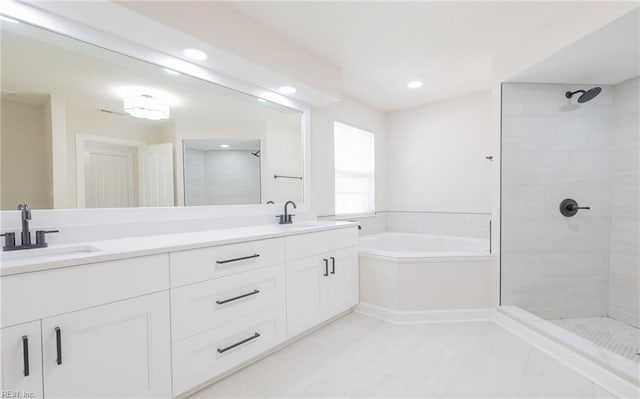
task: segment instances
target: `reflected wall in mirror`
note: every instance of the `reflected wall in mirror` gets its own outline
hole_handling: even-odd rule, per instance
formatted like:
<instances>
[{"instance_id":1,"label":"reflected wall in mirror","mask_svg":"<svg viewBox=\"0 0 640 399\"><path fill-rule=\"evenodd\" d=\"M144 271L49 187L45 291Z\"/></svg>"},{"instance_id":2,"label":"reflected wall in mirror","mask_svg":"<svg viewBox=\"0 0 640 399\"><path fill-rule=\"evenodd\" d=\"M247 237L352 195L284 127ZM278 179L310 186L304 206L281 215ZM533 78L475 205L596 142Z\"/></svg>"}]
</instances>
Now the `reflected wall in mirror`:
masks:
<instances>
[{"instance_id":1,"label":"reflected wall in mirror","mask_svg":"<svg viewBox=\"0 0 640 399\"><path fill-rule=\"evenodd\" d=\"M274 175L303 176L304 167L303 112L185 75L23 23L2 25L1 40L1 188L0 205L2 210L13 210L18 203L28 203L35 209L94 208L157 206L255 204L290 200L303 201L303 179L275 179ZM206 143L255 145L258 152L250 161L233 153L207 149ZM201 151L202 164L198 166L196 152ZM251 161L256 167L247 168Z\"/></svg>"},{"instance_id":2,"label":"reflected wall in mirror","mask_svg":"<svg viewBox=\"0 0 640 399\"><path fill-rule=\"evenodd\" d=\"M184 140L184 179L185 205L216 205L239 204L252 204L261 202L261 184L260 177L261 173L260 140L219 140Z\"/></svg>"}]
</instances>

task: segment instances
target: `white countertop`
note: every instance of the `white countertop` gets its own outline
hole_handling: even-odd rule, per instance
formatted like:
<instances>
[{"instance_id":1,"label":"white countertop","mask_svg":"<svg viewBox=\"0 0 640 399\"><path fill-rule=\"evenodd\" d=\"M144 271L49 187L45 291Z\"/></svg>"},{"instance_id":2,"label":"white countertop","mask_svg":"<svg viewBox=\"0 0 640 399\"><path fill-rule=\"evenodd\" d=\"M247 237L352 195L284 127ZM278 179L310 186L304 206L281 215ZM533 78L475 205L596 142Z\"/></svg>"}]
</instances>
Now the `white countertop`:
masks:
<instances>
[{"instance_id":1,"label":"white countertop","mask_svg":"<svg viewBox=\"0 0 640 399\"><path fill-rule=\"evenodd\" d=\"M199 231L184 233L137 237L52 246L42 249L19 250L29 257L11 259L13 251L3 253L0 257L0 276L6 276L99 262L185 250L233 243L308 233L354 226L355 222L329 221L298 222L290 225L261 225L239 228ZM70 250L78 249L74 252L53 254L50 252Z\"/></svg>"}]
</instances>

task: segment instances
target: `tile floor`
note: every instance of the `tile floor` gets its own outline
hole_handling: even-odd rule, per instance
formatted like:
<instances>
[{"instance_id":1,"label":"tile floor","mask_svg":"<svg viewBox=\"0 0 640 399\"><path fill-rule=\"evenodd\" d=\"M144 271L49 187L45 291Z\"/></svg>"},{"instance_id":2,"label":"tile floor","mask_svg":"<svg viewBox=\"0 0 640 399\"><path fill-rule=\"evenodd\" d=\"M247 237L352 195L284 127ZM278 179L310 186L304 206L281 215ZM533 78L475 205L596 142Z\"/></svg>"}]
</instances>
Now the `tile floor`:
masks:
<instances>
[{"instance_id":1,"label":"tile floor","mask_svg":"<svg viewBox=\"0 0 640 399\"><path fill-rule=\"evenodd\" d=\"M353 313L344 317L274 354L193 395L188 399L219 398L425 398L429 397L506 398L523 397L534 398L610 398L615 396L505 330L490 322L445 323L414 325L394 325Z\"/></svg>"}]
</instances>

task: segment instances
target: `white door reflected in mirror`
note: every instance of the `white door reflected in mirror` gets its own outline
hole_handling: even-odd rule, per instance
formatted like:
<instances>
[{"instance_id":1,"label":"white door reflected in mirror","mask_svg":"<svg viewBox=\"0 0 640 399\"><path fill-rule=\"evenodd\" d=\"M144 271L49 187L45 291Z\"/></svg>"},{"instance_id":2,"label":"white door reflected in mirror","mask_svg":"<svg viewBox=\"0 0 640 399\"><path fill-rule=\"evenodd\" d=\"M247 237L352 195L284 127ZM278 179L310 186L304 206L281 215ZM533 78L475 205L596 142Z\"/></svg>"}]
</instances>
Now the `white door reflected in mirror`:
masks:
<instances>
[{"instance_id":1,"label":"white door reflected in mirror","mask_svg":"<svg viewBox=\"0 0 640 399\"><path fill-rule=\"evenodd\" d=\"M104 208L145 206L150 207L174 206L173 144L169 143L151 144L141 141L124 140L112 137L79 134L76 141L77 160L78 202L79 207L88 208Z\"/></svg>"}]
</instances>

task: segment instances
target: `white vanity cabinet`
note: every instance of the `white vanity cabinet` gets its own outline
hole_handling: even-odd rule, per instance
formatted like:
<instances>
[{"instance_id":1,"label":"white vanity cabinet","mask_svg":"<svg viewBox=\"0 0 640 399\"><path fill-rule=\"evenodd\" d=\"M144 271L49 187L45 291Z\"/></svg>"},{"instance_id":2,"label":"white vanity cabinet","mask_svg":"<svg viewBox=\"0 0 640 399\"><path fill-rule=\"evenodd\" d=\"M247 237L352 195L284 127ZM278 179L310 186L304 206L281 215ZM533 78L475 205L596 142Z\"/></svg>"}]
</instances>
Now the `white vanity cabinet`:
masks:
<instances>
[{"instance_id":1,"label":"white vanity cabinet","mask_svg":"<svg viewBox=\"0 0 640 399\"><path fill-rule=\"evenodd\" d=\"M0 329L0 342L1 346L0 359L0 386L3 392L11 391L32 394L34 398L43 398L41 336L40 320L14 326Z\"/></svg>"},{"instance_id":2,"label":"white vanity cabinet","mask_svg":"<svg viewBox=\"0 0 640 399\"><path fill-rule=\"evenodd\" d=\"M312 233L298 236L287 237L287 249L292 248L292 251L287 250L287 337L291 338L356 305L358 301L357 231L353 229L346 229L333 232ZM332 247L336 248L331 251L315 253L319 250L325 250ZM294 257L303 257L298 260Z\"/></svg>"},{"instance_id":3,"label":"white vanity cabinet","mask_svg":"<svg viewBox=\"0 0 640 399\"><path fill-rule=\"evenodd\" d=\"M168 397L171 390L169 320L169 293L166 291L48 318L42 320L44 392L46 398L120 398L125 397L148 398Z\"/></svg>"},{"instance_id":4,"label":"white vanity cabinet","mask_svg":"<svg viewBox=\"0 0 640 399\"><path fill-rule=\"evenodd\" d=\"M2 375L1 390L6 391L20 391L23 396L32 391L37 397L58 398L171 397L171 371L168 254L161 254L6 276L1 277L2 291ZM28 339L29 374L25 376L24 336Z\"/></svg>"},{"instance_id":5,"label":"white vanity cabinet","mask_svg":"<svg viewBox=\"0 0 640 399\"><path fill-rule=\"evenodd\" d=\"M283 344L289 339L355 306L358 300L357 230L354 226L337 223L311 232L274 225L275 236L238 238L217 246L214 240L204 247L160 247L150 254L86 264L78 263L1 277L2 313L0 318L2 381L1 390L29 393L38 398L160 398L183 397ZM224 232L215 232L217 237L224 237Z\"/></svg>"}]
</instances>

